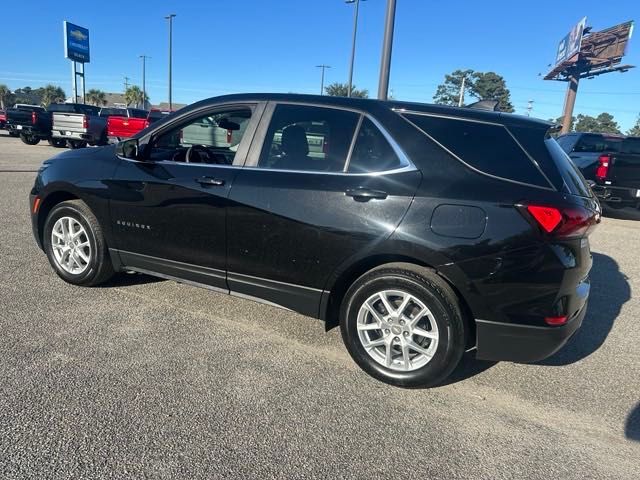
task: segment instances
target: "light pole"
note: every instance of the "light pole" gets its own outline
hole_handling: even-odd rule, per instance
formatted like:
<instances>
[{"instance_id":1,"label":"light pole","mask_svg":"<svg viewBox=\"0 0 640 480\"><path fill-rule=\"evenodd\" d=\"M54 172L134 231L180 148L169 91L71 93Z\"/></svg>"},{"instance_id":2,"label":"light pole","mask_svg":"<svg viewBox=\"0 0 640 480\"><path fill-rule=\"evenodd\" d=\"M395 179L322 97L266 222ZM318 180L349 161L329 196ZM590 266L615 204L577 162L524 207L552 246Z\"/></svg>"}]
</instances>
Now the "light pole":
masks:
<instances>
[{"instance_id":1,"label":"light pole","mask_svg":"<svg viewBox=\"0 0 640 480\"><path fill-rule=\"evenodd\" d=\"M146 59L151 58L151 57L144 55L139 55L142 60L142 85L143 109L146 109Z\"/></svg>"},{"instance_id":2,"label":"light pole","mask_svg":"<svg viewBox=\"0 0 640 480\"><path fill-rule=\"evenodd\" d=\"M169 110L172 111L172 50L172 26L173 18L176 17L176 14L168 14L170 15L163 17L169 21L169 58L168 81L168 94Z\"/></svg>"},{"instance_id":3,"label":"light pole","mask_svg":"<svg viewBox=\"0 0 640 480\"><path fill-rule=\"evenodd\" d=\"M387 100L388 96L388 90L390 71L392 49L396 6L396 0L387 0L387 4L385 22L385 27L381 62L378 93L378 99L383 100Z\"/></svg>"},{"instance_id":4,"label":"light pole","mask_svg":"<svg viewBox=\"0 0 640 480\"><path fill-rule=\"evenodd\" d=\"M348 83L348 87L347 96L351 97L352 90L353 72L355 56L357 29L359 9L359 4L361 0L345 0L345 3L350 4L355 4L354 23L352 39L352 48L351 53L349 74Z\"/></svg>"},{"instance_id":5,"label":"light pole","mask_svg":"<svg viewBox=\"0 0 640 480\"><path fill-rule=\"evenodd\" d=\"M320 95L323 95L324 87L324 81L325 73L325 69L331 68L331 66L323 64L321 65L317 65L316 68L320 68L321 70L321 82Z\"/></svg>"}]
</instances>

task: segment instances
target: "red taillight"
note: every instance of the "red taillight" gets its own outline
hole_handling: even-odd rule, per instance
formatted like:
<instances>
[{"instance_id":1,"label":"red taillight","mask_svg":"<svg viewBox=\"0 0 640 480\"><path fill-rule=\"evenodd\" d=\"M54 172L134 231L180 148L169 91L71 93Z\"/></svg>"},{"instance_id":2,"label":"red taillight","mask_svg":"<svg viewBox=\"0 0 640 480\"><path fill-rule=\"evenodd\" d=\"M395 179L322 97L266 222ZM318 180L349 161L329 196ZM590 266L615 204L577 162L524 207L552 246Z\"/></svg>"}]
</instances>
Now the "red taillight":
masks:
<instances>
[{"instance_id":1,"label":"red taillight","mask_svg":"<svg viewBox=\"0 0 640 480\"><path fill-rule=\"evenodd\" d=\"M527 211L545 233L550 234L556 237L575 237L585 235L591 227L600 222L600 218L599 214L581 206L555 207L540 205L532 205L530 204L525 207Z\"/></svg>"},{"instance_id":2,"label":"red taillight","mask_svg":"<svg viewBox=\"0 0 640 480\"><path fill-rule=\"evenodd\" d=\"M608 175L611 159L610 155L604 154L599 156L598 161L598 166L595 175L597 179L602 180L606 179Z\"/></svg>"},{"instance_id":3,"label":"red taillight","mask_svg":"<svg viewBox=\"0 0 640 480\"><path fill-rule=\"evenodd\" d=\"M145 120L144 127L144 128L148 128L150 124L148 120Z\"/></svg>"},{"instance_id":4,"label":"red taillight","mask_svg":"<svg viewBox=\"0 0 640 480\"><path fill-rule=\"evenodd\" d=\"M89 127L89 119L87 115L84 115L83 118L83 129L88 129Z\"/></svg>"},{"instance_id":5,"label":"red taillight","mask_svg":"<svg viewBox=\"0 0 640 480\"><path fill-rule=\"evenodd\" d=\"M545 317L545 321L548 325L552 326L556 326L563 325L567 322L567 316L555 316L553 317Z\"/></svg>"},{"instance_id":6,"label":"red taillight","mask_svg":"<svg viewBox=\"0 0 640 480\"><path fill-rule=\"evenodd\" d=\"M37 121L37 114L34 110L31 115L31 120L33 125L36 125Z\"/></svg>"}]
</instances>

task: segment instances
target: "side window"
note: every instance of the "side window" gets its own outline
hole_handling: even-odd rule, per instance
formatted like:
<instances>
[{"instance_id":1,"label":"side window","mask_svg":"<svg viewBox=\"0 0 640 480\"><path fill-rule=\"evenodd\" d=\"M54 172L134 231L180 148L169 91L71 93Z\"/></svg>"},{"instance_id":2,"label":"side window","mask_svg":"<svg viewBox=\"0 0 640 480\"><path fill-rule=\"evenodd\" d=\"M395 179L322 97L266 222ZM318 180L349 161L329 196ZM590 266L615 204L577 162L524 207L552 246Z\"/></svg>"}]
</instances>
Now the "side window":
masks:
<instances>
[{"instance_id":1,"label":"side window","mask_svg":"<svg viewBox=\"0 0 640 480\"><path fill-rule=\"evenodd\" d=\"M221 111L192 119L185 123L162 134L153 140L149 148L149 159L157 161L166 160L180 162L232 165L238 148L251 117L251 111L248 107L226 111Z\"/></svg>"},{"instance_id":2,"label":"side window","mask_svg":"<svg viewBox=\"0 0 640 480\"><path fill-rule=\"evenodd\" d=\"M305 171L342 171L344 167L359 115L353 112L329 108L282 104L275 108L265 139L258 165L260 168Z\"/></svg>"},{"instance_id":3,"label":"side window","mask_svg":"<svg viewBox=\"0 0 640 480\"><path fill-rule=\"evenodd\" d=\"M370 119L365 118L358 133L348 168L348 172L357 173L377 172L390 170L404 166L387 140L380 130L376 127Z\"/></svg>"},{"instance_id":4,"label":"side window","mask_svg":"<svg viewBox=\"0 0 640 480\"><path fill-rule=\"evenodd\" d=\"M576 139L576 135L564 135L557 138L556 141L567 154L571 152L575 143Z\"/></svg>"}]
</instances>

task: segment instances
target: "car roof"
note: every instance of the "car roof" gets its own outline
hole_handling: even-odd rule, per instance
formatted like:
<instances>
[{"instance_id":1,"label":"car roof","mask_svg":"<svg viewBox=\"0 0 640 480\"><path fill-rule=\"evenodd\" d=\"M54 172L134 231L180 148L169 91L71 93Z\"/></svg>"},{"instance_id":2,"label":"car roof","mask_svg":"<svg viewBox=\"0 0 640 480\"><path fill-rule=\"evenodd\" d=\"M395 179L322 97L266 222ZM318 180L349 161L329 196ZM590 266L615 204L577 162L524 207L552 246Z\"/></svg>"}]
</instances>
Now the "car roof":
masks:
<instances>
[{"instance_id":1,"label":"car roof","mask_svg":"<svg viewBox=\"0 0 640 480\"><path fill-rule=\"evenodd\" d=\"M189 111L203 107L210 103L225 102L273 101L310 103L336 107L353 108L367 112L383 107L400 112L413 112L440 116L470 119L507 125L535 126L547 129L552 127L554 123L538 119L502 112L489 111L464 107L455 107L451 106L392 100L385 100L353 98L336 96L280 93L244 93L219 96L202 100L182 109L181 111Z\"/></svg>"}]
</instances>

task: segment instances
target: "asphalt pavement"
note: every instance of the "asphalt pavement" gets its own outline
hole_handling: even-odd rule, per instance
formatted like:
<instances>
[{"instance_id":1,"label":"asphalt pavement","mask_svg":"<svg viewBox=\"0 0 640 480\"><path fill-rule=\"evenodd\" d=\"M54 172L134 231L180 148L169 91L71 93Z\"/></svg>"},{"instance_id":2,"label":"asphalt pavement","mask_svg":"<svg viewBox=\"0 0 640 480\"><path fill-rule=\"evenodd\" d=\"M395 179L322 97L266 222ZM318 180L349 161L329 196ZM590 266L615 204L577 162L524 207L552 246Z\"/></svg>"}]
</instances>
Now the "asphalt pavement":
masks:
<instances>
[{"instance_id":1,"label":"asphalt pavement","mask_svg":"<svg viewBox=\"0 0 640 480\"><path fill-rule=\"evenodd\" d=\"M104 288L71 287L56 276L32 238L26 199L40 162L60 151L45 144L30 147L0 132L0 479L151 478L155 479L270 478L325 478L640 479L640 254L640 221L605 218L590 240L594 258L591 301L583 327L564 349L546 361L531 365L478 362L468 355L447 385L427 390L406 390L388 386L370 378L351 361L336 329L325 334L323 322L272 307L142 275L123 275Z\"/></svg>"}]
</instances>

